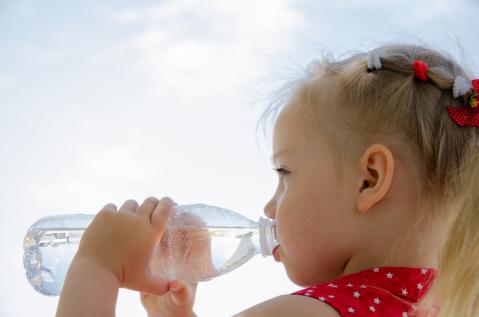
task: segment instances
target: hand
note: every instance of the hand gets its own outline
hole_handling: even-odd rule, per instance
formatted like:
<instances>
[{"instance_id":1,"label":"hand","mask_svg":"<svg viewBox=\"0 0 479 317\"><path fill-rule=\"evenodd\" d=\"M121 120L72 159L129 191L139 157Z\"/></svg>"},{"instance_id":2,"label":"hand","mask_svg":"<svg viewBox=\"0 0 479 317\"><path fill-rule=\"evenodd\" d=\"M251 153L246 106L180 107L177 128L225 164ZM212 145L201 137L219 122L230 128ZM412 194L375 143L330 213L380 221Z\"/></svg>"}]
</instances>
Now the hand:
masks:
<instances>
[{"instance_id":1,"label":"hand","mask_svg":"<svg viewBox=\"0 0 479 317\"><path fill-rule=\"evenodd\" d=\"M149 268L149 263L158 245L173 207L173 201L169 198L158 199L154 197L148 197L140 207L135 200L127 200L118 211L115 205L109 203L97 214L92 222L85 231L80 242L79 248L74 260L88 259L95 262L115 275L121 287L157 295L163 295L168 291L169 283L167 279L154 275Z\"/></svg>"},{"instance_id":2,"label":"hand","mask_svg":"<svg viewBox=\"0 0 479 317\"><path fill-rule=\"evenodd\" d=\"M211 239L209 231L204 227L205 223L198 217L188 212L183 212L171 216L169 225L173 227L167 230L163 235L157 251L154 254L150 264L151 271L156 275L168 278L177 278L169 283L169 292L161 296L157 296L145 293L140 293L140 299L144 307L147 311L149 317L196 317L195 313L192 311L198 282L192 282L180 279L183 278L194 279L198 278L202 279L214 276L215 270L211 256Z\"/></svg>"},{"instance_id":3,"label":"hand","mask_svg":"<svg viewBox=\"0 0 479 317\"><path fill-rule=\"evenodd\" d=\"M202 281L210 279L217 275L217 270L213 262L211 247L211 234L204 221L199 216L187 211L183 211L171 215L168 230L165 231L158 246L158 250L154 254L150 266L151 271L156 275L170 279L181 279L187 281Z\"/></svg>"},{"instance_id":4,"label":"hand","mask_svg":"<svg viewBox=\"0 0 479 317\"><path fill-rule=\"evenodd\" d=\"M167 317L171 316L178 317L196 317L196 314L192 310L194 302L197 285L197 283L191 283L180 280L174 280L169 283L169 292L161 296L157 296L142 292L140 294L141 303L147 311L149 317Z\"/></svg>"}]
</instances>

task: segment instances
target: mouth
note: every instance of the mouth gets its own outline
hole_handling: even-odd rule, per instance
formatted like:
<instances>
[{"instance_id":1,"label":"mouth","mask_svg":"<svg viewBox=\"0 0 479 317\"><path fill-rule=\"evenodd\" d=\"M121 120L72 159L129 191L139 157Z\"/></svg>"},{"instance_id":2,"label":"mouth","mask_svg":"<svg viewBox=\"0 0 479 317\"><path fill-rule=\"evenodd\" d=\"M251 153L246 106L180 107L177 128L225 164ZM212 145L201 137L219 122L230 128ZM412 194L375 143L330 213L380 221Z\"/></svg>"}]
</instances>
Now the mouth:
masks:
<instances>
[{"instance_id":1,"label":"mouth","mask_svg":"<svg viewBox=\"0 0 479 317\"><path fill-rule=\"evenodd\" d=\"M272 254L276 262L280 262L281 261L279 252L278 251L278 250L280 246L281 245L278 245L274 247L272 251Z\"/></svg>"}]
</instances>

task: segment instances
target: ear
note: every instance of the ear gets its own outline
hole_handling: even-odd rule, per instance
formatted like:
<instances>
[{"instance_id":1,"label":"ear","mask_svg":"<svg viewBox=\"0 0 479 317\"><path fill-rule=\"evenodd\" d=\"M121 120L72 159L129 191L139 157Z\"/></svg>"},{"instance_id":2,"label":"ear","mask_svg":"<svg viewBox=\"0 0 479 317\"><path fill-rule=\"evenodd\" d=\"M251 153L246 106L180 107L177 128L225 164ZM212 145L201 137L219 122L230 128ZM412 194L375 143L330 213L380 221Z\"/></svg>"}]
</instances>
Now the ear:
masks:
<instances>
[{"instance_id":1,"label":"ear","mask_svg":"<svg viewBox=\"0 0 479 317\"><path fill-rule=\"evenodd\" d=\"M360 212L367 212L370 208L384 199L391 186L394 172L394 158L390 150L385 146L381 144L374 144L365 151L360 160L360 168L359 193L357 199L357 207Z\"/></svg>"}]
</instances>

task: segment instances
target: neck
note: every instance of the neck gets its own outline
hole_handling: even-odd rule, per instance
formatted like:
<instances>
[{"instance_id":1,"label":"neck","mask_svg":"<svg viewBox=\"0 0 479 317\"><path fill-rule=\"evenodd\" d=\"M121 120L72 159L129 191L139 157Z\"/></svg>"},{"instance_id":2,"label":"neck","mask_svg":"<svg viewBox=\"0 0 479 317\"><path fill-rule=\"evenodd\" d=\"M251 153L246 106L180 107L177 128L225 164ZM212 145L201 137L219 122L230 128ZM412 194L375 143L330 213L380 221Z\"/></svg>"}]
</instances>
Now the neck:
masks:
<instances>
[{"instance_id":1,"label":"neck","mask_svg":"<svg viewBox=\"0 0 479 317\"><path fill-rule=\"evenodd\" d=\"M371 252L357 254L348 259L348 260L345 264L342 276L348 275L368 269L376 267L390 266L401 267L424 268L432 268L439 269L439 263L438 256L431 252L428 255L424 254L420 256L413 252L401 249L400 245L391 247L391 254L383 254L377 253L371 254ZM408 247L412 246L410 243Z\"/></svg>"},{"instance_id":2,"label":"neck","mask_svg":"<svg viewBox=\"0 0 479 317\"><path fill-rule=\"evenodd\" d=\"M365 219L363 220L364 228L362 241L358 242L358 247L345 263L342 275L346 275L375 267L388 266L430 268L439 269L439 253L443 244L444 232L444 226L439 222L435 224L428 224L426 220L419 222L415 216L419 213L413 212L404 212L404 209L383 209L385 210L371 212L370 215L362 215ZM423 210L420 212L431 212L431 210ZM440 213L444 214L447 210L441 210Z\"/></svg>"}]
</instances>

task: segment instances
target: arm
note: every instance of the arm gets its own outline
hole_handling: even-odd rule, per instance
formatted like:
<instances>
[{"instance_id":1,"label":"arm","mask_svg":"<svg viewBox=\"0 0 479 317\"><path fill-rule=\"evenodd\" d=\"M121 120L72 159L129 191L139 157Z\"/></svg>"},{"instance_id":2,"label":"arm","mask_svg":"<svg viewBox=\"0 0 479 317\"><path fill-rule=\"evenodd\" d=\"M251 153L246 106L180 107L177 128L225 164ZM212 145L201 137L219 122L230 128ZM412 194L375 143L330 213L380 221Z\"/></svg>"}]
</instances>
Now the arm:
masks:
<instances>
[{"instance_id":1,"label":"arm","mask_svg":"<svg viewBox=\"0 0 479 317\"><path fill-rule=\"evenodd\" d=\"M70 266L62 291L56 315L58 317L65 316L74 317L78 316L105 317L110 317L115 316L115 308L118 292L120 286L116 276L96 263L80 257L78 260L74 260Z\"/></svg>"},{"instance_id":2,"label":"arm","mask_svg":"<svg viewBox=\"0 0 479 317\"><path fill-rule=\"evenodd\" d=\"M134 200L127 200L117 212L114 204L108 204L97 214L92 222L85 231L80 242L79 248L69 268L60 297L56 317L103 316L111 317L115 315L115 308L119 287L126 288L160 296L168 292L170 285L169 281L155 275L150 271L149 264L164 231L173 205L171 199L165 198L161 201L153 197L147 199L140 207Z\"/></svg>"},{"instance_id":3,"label":"arm","mask_svg":"<svg viewBox=\"0 0 479 317\"><path fill-rule=\"evenodd\" d=\"M341 317L341 315L333 308L327 304L319 300L305 296L295 295L282 295L264 302L263 302L233 316L234 317L289 317L293 316L302 317Z\"/></svg>"}]
</instances>

